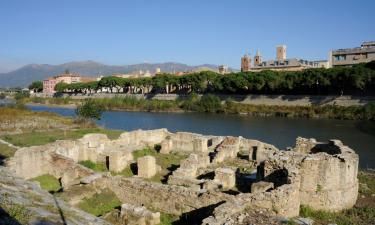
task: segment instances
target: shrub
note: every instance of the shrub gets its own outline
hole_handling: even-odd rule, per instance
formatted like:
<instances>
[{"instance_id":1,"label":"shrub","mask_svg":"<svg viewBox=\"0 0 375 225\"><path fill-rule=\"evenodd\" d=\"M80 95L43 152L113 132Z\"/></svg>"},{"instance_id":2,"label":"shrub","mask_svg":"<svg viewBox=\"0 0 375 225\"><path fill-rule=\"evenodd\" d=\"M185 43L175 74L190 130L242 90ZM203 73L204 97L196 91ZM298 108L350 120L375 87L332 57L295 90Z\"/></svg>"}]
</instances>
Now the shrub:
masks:
<instances>
[{"instance_id":1,"label":"shrub","mask_svg":"<svg viewBox=\"0 0 375 225\"><path fill-rule=\"evenodd\" d=\"M19 92L15 94L14 98L18 101L18 100L22 100L22 99L30 97L30 93L26 92Z\"/></svg>"},{"instance_id":2,"label":"shrub","mask_svg":"<svg viewBox=\"0 0 375 225\"><path fill-rule=\"evenodd\" d=\"M362 119L371 120L375 120L375 102L370 102L366 104L363 108L363 112L364 118Z\"/></svg>"},{"instance_id":3,"label":"shrub","mask_svg":"<svg viewBox=\"0 0 375 225\"><path fill-rule=\"evenodd\" d=\"M198 104L201 110L201 111L208 112L217 112L221 110L221 102L220 98L216 96L211 94L207 94L202 96Z\"/></svg>"},{"instance_id":4,"label":"shrub","mask_svg":"<svg viewBox=\"0 0 375 225\"><path fill-rule=\"evenodd\" d=\"M95 119L100 120L102 115L103 109L102 105L98 104L93 100L91 99L87 99L83 104L78 107L77 106L76 112L77 116L87 119Z\"/></svg>"}]
</instances>

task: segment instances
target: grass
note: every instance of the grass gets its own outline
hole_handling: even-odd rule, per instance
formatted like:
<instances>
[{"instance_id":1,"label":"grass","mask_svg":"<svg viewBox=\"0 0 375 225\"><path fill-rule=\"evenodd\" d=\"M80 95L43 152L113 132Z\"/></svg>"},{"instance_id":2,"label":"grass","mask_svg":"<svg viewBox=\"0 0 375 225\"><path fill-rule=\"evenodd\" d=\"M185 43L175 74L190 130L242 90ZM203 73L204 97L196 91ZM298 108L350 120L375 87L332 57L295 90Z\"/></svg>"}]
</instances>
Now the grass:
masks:
<instances>
[{"instance_id":1,"label":"grass","mask_svg":"<svg viewBox=\"0 0 375 225\"><path fill-rule=\"evenodd\" d=\"M29 132L33 130L49 130L63 128L76 128L78 127L71 118L60 116L54 113L46 112L34 112L24 107L20 106L15 106L11 107L0 107L0 124L4 125L0 129L0 134L12 133Z\"/></svg>"},{"instance_id":2,"label":"grass","mask_svg":"<svg viewBox=\"0 0 375 225\"><path fill-rule=\"evenodd\" d=\"M104 163L95 163L89 160L84 160L86 161L80 161L79 164L84 166L97 172L108 172L108 169Z\"/></svg>"},{"instance_id":3,"label":"grass","mask_svg":"<svg viewBox=\"0 0 375 225\"><path fill-rule=\"evenodd\" d=\"M5 202L0 202L0 224L15 225L24 224L28 224L30 219L31 219L31 214L30 212L25 206L13 203L11 203L4 201Z\"/></svg>"},{"instance_id":4,"label":"grass","mask_svg":"<svg viewBox=\"0 0 375 225\"><path fill-rule=\"evenodd\" d=\"M127 166L125 169L120 172L116 173L112 172L110 173L115 176L115 175L119 175L125 177L131 177L135 175L131 169L130 166Z\"/></svg>"},{"instance_id":5,"label":"grass","mask_svg":"<svg viewBox=\"0 0 375 225\"><path fill-rule=\"evenodd\" d=\"M179 218L176 216L164 213L161 213L160 216L160 224L158 225L172 225L173 223L174 222L178 220Z\"/></svg>"},{"instance_id":6,"label":"grass","mask_svg":"<svg viewBox=\"0 0 375 225\"><path fill-rule=\"evenodd\" d=\"M343 210L342 212L334 213L317 210L313 210L306 206L301 206L300 212L300 216L305 217L311 218L315 221L314 224L320 225L324 225L330 223L335 223L341 225L353 225L351 224L362 225L375 224L375 208L368 207L358 208L355 207L351 209Z\"/></svg>"},{"instance_id":7,"label":"grass","mask_svg":"<svg viewBox=\"0 0 375 225\"><path fill-rule=\"evenodd\" d=\"M88 128L86 129L62 130L57 130L41 132L30 132L19 134L7 135L3 135L1 138L17 146L24 147L42 145L53 142L57 140L68 139L78 139L89 133L102 133L107 134L110 139L118 138L123 131L115 130L107 130L99 128Z\"/></svg>"},{"instance_id":8,"label":"grass","mask_svg":"<svg viewBox=\"0 0 375 225\"><path fill-rule=\"evenodd\" d=\"M361 195L368 196L375 195L375 173L363 172L362 170L360 173L359 171L358 177L360 184L359 192Z\"/></svg>"},{"instance_id":9,"label":"grass","mask_svg":"<svg viewBox=\"0 0 375 225\"><path fill-rule=\"evenodd\" d=\"M12 148L5 144L0 143L0 160L8 158L13 156L16 150L17 149Z\"/></svg>"},{"instance_id":10,"label":"grass","mask_svg":"<svg viewBox=\"0 0 375 225\"><path fill-rule=\"evenodd\" d=\"M100 216L105 214L111 211L115 208L120 206L121 204L120 200L119 200L113 192L108 189L104 189L101 193L96 194L90 198L86 198L81 201L78 206L81 209L87 212L96 216Z\"/></svg>"},{"instance_id":11,"label":"grass","mask_svg":"<svg viewBox=\"0 0 375 225\"><path fill-rule=\"evenodd\" d=\"M19 119L23 119L33 117L39 117L48 118L68 124L71 124L72 122L69 118L63 117L51 112L38 112L32 111L24 107L0 107L0 113L1 117L0 118L0 122L7 122L18 121Z\"/></svg>"},{"instance_id":12,"label":"grass","mask_svg":"<svg viewBox=\"0 0 375 225\"><path fill-rule=\"evenodd\" d=\"M56 192L60 190L62 188L60 183L58 179L51 175L47 174L34 178L30 180L39 182L40 185L42 189L43 189L50 192Z\"/></svg>"}]
</instances>

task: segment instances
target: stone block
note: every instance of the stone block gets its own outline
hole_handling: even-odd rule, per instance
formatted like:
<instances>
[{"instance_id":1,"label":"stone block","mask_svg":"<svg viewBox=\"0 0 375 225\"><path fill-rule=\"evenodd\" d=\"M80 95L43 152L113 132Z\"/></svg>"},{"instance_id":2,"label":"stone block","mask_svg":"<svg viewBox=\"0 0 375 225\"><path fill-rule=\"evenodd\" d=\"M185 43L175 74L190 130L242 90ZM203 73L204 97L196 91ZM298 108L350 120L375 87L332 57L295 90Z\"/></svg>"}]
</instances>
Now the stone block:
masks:
<instances>
[{"instance_id":1,"label":"stone block","mask_svg":"<svg viewBox=\"0 0 375 225\"><path fill-rule=\"evenodd\" d=\"M156 175L157 169L156 163L156 159L152 156L146 156L138 158L137 162L138 172L138 176L141 177L146 178L150 178Z\"/></svg>"},{"instance_id":2,"label":"stone block","mask_svg":"<svg viewBox=\"0 0 375 225\"><path fill-rule=\"evenodd\" d=\"M109 170L115 172L120 172L127 167L129 163L133 158L132 154L130 152L116 151L112 151L109 155Z\"/></svg>"},{"instance_id":3,"label":"stone block","mask_svg":"<svg viewBox=\"0 0 375 225\"><path fill-rule=\"evenodd\" d=\"M215 171L215 176L214 181L219 184L225 189L229 189L234 187L236 183L236 179L235 172L233 169L227 168L217 168Z\"/></svg>"},{"instance_id":4,"label":"stone block","mask_svg":"<svg viewBox=\"0 0 375 225\"><path fill-rule=\"evenodd\" d=\"M260 181L260 182L253 183L251 186L251 192L254 193L258 193L265 192L269 190L274 188L274 184L271 182Z\"/></svg>"},{"instance_id":5,"label":"stone block","mask_svg":"<svg viewBox=\"0 0 375 225\"><path fill-rule=\"evenodd\" d=\"M160 153L163 154L168 154L172 151L173 145L173 141L170 139L166 139L161 142L161 146Z\"/></svg>"},{"instance_id":6,"label":"stone block","mask_svg":"<svg viewBox=\"0 0 375 225\"><path fill-rule=\"evenodd\" d=\"M193 140L193 144L194 152L207 152L208 150L208 139L206 138L197 138Z\"/></svg>"},{"instance_id":7,"label":"stone block","mask_svg":"<svg viewBox=\"0 0 375 225\"><path fill-rule=\"evenodd\" d=\"M134 225L155 225L160 224L160 213L158 212L154 213L148 210L144 207L142 206L138 206L127 204L123 204L121 207L121 211L120 215L123 220L124 220L125 224Z\"/></svg>"}]
</instances>

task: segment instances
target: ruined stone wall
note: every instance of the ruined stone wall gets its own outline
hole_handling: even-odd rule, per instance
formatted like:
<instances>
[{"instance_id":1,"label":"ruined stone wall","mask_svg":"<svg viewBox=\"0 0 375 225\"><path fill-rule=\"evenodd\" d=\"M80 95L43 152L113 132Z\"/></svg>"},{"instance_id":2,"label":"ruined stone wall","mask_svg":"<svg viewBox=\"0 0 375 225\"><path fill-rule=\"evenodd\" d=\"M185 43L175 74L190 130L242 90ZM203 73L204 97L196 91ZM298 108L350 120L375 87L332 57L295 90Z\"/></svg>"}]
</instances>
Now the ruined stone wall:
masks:
<instances>
[{"instance_id":1,"label":"ruined stone wall","mask_svg":"<svg viewBox=\"0 0 375 225\"><path fill-rule=\"evenodd\" d=\"M46 146L37 146L21 148L16 151L14 156L7 162L7 166L18 176L22 177L25 179L29 179L51 172L52 151L51 144Z\"/></svg>"},{"instance_id":2,"label":"ruined stone wall","mask_svg":"<svg viewBox=\"0 0 375 225\"><path fill-rule=\"evenodd\" d=\"M257 193L248 193L236 195L234 199L227 202L215 208L213 215L203 220L202 224L209 225L221 225L226 223L228 219L240 212L256 210L264 210L270 215L286 217L294 217L299 215L300 204L299 197L299 187L298 176L293 177L289 177L292 179L290 184L286 184L275 189L269 192Z\"/></svg>"},{"instance_id":3,"label":"ruined stone wall","mask_svg":"<svg viewBox=\"0 0 375 225\"><path fill-rule=\"evenodd\" d=\"M117 176L112 178L107 187L112 190L123 203L129 202L136 205L142 205L155 210L177 215L181 215L182 213L189 212L196 209L214 204L233 198L233 196L218 192L201 192L187 187L172 185L167 185L145 181L141 179L133 178L124 178Z\"/></svg>"},{"instance_id":4,"label":"ruined stone wall","mask_svg":"<svg viewBox=\"0 0 375 225\"><path fill-rule=\"evenodd\" d=\"M206 152L208 149L208 139L205 137L201 135L193 133L185 132L177 132L175 133L170 135L169 137L171 144L170 146L171 150L175 151L192 152Z\"/></svg>"},{"instance_id":5,"label":"ruined stone wall","mask_svg":"<svg viewBox=\"0 0 375 225\"><path fill-rule=\"evenodd\" d=\"M156 129L154 130L139 130L128 132L126 132L122 133L118 139L113 142L120 145L121 145L146 146L152 146L156 144L160 144L170 133L165 129Z\"/></svg>"},{"instance_id":6,"label":"ruined stone wall","mask_svg":"<svg viewBox=\"0 0 375 225\"><path fill-rule=\"evenodd\" d=\"M352 207L356 203L358 192L358 182L357 178L358 166L358 156L354 153L339 154L332 156L326 153L323 152L315 154L311 154L302 161L300 172L301 174L301 186L300 190L301 194L301 203L317 209L332 211L336 211Z\"/></svg>"},{"instance_id":7,"label":"ruined stone wall","mask_svg":"<svg viewBox=\"0 0 375 225\"><path fill-rule=\"evenodd\" d=\"M11 160L7 162L7 167L13 171L17 175L25 179L29 179L37 177L45 174L49 174L57 178L61 178L62 185L65 186L69 185L73 182L80 177L90 176L94 172L76 163L71 159L59 154L54 153L54 144L49 144L45 146L38 146L26 148L22 148L17 151L14 156Z\"/></svg>"}]
</instances>

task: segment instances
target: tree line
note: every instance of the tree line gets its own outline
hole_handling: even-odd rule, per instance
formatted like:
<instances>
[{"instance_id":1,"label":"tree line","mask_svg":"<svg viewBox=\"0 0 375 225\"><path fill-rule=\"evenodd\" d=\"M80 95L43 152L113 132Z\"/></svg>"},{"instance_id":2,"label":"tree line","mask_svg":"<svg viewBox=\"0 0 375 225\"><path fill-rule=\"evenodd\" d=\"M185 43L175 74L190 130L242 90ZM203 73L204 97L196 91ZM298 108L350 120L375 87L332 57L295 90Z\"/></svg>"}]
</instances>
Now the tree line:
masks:
<instances>
[{"instance_id":1,"label":"tree line","mask_svg":"<svg viewBox=\"0 0 375 225\"><path fill-rule=\"evenodd\" d=\"M173 93L180 94L197 93L204 94L208 93L221 94L280 94L335 95L371 95L375 94L375 61L365 64L361 64L351 67L320 68L308 69L301 71L276 71L266 70L259 72L243 72L231 73L223 75L210 71L198 72L180 76L169 74L162 74L147 78L123 78L112 76L104 77L99 81L84 83L74 83L72 84L60 83L55 86L56 91L62 93L66 92L73 93L95 93L99 91L113 93L143 94L154 93Z\"/></svg>"}]
</instances>

